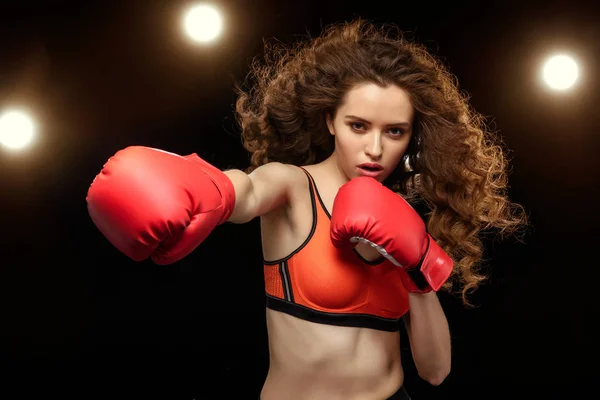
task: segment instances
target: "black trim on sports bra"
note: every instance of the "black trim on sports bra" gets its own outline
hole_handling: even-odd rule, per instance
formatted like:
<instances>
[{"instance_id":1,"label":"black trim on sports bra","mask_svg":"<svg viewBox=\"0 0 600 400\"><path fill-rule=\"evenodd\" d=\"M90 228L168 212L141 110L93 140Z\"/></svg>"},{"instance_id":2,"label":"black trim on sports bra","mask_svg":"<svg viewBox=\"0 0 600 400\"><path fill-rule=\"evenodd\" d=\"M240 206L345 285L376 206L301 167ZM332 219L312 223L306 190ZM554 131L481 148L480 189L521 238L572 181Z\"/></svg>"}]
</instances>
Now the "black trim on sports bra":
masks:
<instances>
[{"instance_id":1,"label":"black trim on sports bra","mask_svg":"<svg viewBox=\"0 0 600 400\"><path fill-rule=\"evenodd\" d=\"M401 318L397 319L389 319L367 314L350 314L332 313L315 310L306 307L295 303L291 303L266 294L266 306L271 309L282 312L312 322L330 325L353 327L367 328L391 332L399 331Z\"/></svg>"}]
</instances>

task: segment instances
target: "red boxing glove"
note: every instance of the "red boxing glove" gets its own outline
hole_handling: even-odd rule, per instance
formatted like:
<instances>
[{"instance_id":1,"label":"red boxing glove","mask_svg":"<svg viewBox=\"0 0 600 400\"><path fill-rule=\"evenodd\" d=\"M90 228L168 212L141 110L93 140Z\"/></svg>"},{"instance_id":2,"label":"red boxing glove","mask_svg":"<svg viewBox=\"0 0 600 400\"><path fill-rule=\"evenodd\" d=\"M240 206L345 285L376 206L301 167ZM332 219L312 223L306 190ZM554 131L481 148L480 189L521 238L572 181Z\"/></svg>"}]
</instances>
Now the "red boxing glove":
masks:
<instances>
[{"instance_id":1,"label":"red boxing glove","mask_svg":"<svg viewBox=\"0 0 600 400\"><path fill-rule=\"evenodd\" d=\"M441 248L426 231L425 224L417 213L401 196L386 188L381 183L370 177L359 177L351 180L340 188L334 201L331 219L331 240L336 248L352 248L359 242L369 243L394 264L403 268L407 273L403 275L403 284L409 292L424 293L434 290L438 291L450 275L453 267L453 261Z\"/></svg>"},{"instance_id":2,"label":"red boxing glove","mask_svg":"<svg viewBox=\"0 0 600 400\"><path fill-rule=\"evenodd\" d=\"M101 232L116 248L135 261L140 261L150 258L158 265L170 264L184 258L203 242L215 227L227 221L235 205L235 193L233 185L225 174L196 155L183 156L148 147L132 146L118 152L108 160L89 188L87 199L88 210L92 220Z\"/></svg>"}]
</instances>

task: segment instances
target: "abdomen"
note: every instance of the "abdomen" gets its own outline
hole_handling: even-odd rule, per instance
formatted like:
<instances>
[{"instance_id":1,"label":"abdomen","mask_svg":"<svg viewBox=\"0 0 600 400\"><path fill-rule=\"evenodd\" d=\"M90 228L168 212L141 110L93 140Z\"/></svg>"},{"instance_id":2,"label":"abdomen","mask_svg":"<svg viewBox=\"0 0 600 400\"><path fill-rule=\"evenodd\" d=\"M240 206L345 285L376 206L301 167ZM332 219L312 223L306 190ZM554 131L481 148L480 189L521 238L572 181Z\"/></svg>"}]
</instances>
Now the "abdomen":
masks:
<instances>
[{"instance_id":1,"label":"abdomen","mask_svg":"<svg viewBox=\"0 0 600 400\"><path fill-rule=\"evenodd\" d=\"M394 393L402 383L403 377L400 359L399 336L398 332L387 332L364 328L346 327L314 323L272 310L267 310L267 325L269 338L270 364L269 373L263 389L262 400L269 400L273 398L299 399L304 398L350 399L355 398L384 398L388 394Z\"/></svg>"}]
</instances>

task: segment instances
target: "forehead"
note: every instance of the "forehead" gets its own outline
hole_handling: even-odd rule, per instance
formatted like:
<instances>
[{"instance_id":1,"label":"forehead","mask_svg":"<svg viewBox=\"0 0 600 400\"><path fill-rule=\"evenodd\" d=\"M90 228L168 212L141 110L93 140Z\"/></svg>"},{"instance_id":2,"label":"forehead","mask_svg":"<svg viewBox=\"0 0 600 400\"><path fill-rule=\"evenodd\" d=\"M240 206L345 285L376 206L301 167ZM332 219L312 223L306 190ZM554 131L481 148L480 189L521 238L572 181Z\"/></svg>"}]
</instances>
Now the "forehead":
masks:
<instances>
[{"instance_id":1,"label":"forehead","mask_svg":"<svg viewBox=\"0 0 600 400\"><path fill-rule=\"evenodd\" d=\"M408 93L401 88L395 85L390 85L383 87L373 83L365 83L354 87L347 93L339 110L341 115L350 114L371 120L403 120L408 121L412 120L414 110Z\"/></svg>"}]
</instances>

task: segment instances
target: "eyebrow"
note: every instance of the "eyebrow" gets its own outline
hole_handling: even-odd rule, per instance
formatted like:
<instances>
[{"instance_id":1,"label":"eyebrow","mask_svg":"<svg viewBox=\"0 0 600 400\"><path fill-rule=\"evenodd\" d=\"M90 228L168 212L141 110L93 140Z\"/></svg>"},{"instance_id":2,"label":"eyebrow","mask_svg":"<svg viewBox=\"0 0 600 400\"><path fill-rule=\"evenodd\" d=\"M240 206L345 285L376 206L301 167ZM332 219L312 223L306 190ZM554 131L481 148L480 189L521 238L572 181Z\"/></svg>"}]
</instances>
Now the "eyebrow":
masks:
<instances>
[{"instance_id":1,"label":"eyebrow","mask_svg":"<svg viewBox=\"0 0 600 400\"><path fill-rule=\"evenodd\" d=\"M408 130L411 126L412 125L408 122L399 122L395 123L387 124L386 127L392 127L390 126L397 127L402 127ZM347 115L346 114L345 119L352 119L362 121L360 122L371 123L363 118L353 115Z\"/></svg>"}]
</instances>

